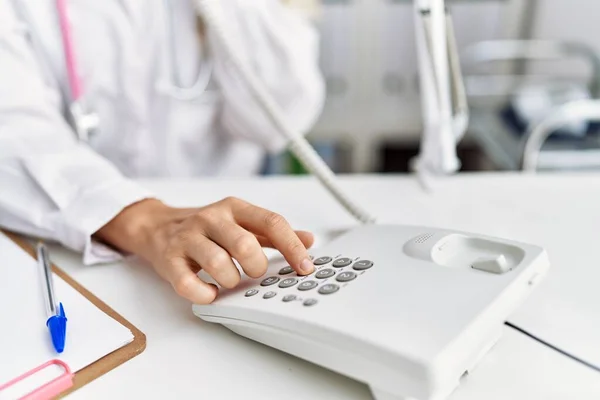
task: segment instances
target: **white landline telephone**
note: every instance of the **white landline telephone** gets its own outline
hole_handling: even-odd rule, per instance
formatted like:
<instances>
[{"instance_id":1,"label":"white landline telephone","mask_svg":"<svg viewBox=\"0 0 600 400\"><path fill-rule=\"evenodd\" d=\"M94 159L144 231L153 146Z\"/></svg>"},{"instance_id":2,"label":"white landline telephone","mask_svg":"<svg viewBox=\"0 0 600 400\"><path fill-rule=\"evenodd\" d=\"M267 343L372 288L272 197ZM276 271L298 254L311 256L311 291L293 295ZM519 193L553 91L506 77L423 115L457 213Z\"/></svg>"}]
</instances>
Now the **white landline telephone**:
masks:
<instances>
[{"instance_id":1,"label":"white landline telephone","mask_svg":"<svg viewBox=\"0 0 600 400\"><path fill-rule=\"evenodd\" d=\"M193 312L203 320L219 323L239 334L368 384L376 400L397 399L444 399L457 387L462 376L470 371L500 337L502 325L542 278L549 265L544 249L530 245L465 233L412 226L369 225L355 229L313 252L316 271L308 276L298 276L282 262L271 262L266 276L259 280L245 277L236 289L222 291L212 305L193 305Z\"/></svg>"},{"instance_id":2,"label":"white landline telephone","mask_svg":"<svg viewBox=\"0 0 600 400\"><path fill-rule=\"evenodd\" d=\"M278 107L259 81L235 54L223 26L219 0L196 0L197 5L207 25L231 57L231 61L275 125L291 142L290 148L304 164L356 218L365 223L312 253L316 269L310 276L298 276L282 261L271 261L267 274L258 280L244 276L239 286L230 290L221 290L217 299L210 305L193 305L193 313L204 320L221 324L239 334L368 384L377 400L399 399L440 400L446 398L500 337L502 326L512 311L520 305L550 267L545 251L540 247L486 236L426 227L373 225L374 218L352 202L336 184L334 175L299 133L290 128Z\"/></svg>"}]
</instances>

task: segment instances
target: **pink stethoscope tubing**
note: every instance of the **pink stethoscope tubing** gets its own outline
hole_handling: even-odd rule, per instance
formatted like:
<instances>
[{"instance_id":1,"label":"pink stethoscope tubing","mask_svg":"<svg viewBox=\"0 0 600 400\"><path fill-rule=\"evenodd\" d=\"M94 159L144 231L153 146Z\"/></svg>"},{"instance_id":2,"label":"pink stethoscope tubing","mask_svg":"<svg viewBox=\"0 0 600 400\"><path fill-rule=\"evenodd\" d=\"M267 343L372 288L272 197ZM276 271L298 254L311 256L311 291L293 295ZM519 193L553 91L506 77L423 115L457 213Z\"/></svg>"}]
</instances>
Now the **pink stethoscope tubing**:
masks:
<instances>
[{"instance_id":1,"label":"pink stethoscope tubing","mask_svg":"<svg viewBox=\"0 0 600 400\"><path fill-rule=\"evenodd\" d=\"M82 93L81 81L78 72L74 51L71 28L69 24L66 6L66 0L56 0L56 6L59 22L64 51L66 68L71 100L73 102L80 100Z\"/></svg>"},{"instance_id":2,"label":"pink stethoscope tubing","mask_svg":"<svg viewBox=\"0 0 600 400\"><path fill-rule=\"evenodd\" d=\"M65 60L69 89L71 98L71 102L76 103L81 99L83 93L81 80L78 72L71 30L69 23L66 2L68 0L56 0L56 7L59 21ZM209 61L207 66L199 75L195 83L189 88L178 87L172 84L162 83L159 87L174 97L184 100L191 100L199 97L202 93L206 91L211 75L212 69L212 62ZM169 9L168 1L165 1L164 9Z\"/></svg>"}]
</instances>

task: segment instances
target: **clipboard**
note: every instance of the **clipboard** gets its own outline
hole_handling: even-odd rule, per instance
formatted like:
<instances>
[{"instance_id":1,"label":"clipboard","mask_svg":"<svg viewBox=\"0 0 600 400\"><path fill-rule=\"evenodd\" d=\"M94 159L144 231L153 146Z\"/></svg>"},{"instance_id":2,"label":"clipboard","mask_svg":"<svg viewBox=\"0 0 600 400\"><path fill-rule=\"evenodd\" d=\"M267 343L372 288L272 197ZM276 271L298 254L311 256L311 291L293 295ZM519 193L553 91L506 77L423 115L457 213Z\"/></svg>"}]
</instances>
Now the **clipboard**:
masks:
<instances>
[{"instance_id":1,"label":"clipboard","mask_svg":"<svg viewBox=\"0 0 600 400\"><path fill-rule=\"evenodd\" d=\"M30 376L47 366L53 364L61 366L65 370L64 374L42 386L24 397L31 399L62 398L92 381L130 360L144 351L146 347L146 335L101 300L77 282L53 263L51 268L55 274L61 278L99 309L113 319L130 330L134 337L133 341L78 371L71 372L68 365L59 360L51 360L16 378L4 385L6 387ZM14 242L36 260L36 254L32 246L25 240L15 234L1 230L4 235ZM36 397L26 397L31 395ZM48 396L49 392L53 395Z\"/></svg>"}]
</instances>

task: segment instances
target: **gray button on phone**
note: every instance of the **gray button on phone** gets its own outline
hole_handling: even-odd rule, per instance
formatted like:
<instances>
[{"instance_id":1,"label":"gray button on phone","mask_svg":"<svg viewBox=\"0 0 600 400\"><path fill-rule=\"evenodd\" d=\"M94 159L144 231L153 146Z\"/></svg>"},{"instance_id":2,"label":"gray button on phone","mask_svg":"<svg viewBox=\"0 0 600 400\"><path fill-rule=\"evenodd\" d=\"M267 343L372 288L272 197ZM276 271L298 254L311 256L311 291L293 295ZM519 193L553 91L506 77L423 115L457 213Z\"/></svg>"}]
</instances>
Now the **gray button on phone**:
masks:
<instances>
[{"instance_id":1,"label":"gray button on phone","mask_svg":"<svg viewBox=\"0 0 600 400\"><path fill-rule=\"evenodd\" d=\"M263 286L268 286L272 285L276 283L280 280L280 278L275 276L271 276L271 277L266 278L262 281L260 285Z\"/></svg>"},{"instance_id":2,"label":"gray button on phone","mask_svg":"<svg viewBox=\"0 0 600 400\"><path fill-rule=\"evenodd\" d=\"M339 286L335 284L328 284L321 286L321 288L317 291L321 294L329 294L337 292L339 290Z\"/></svg>"},{"instance_id":3,"label":"gray button on phone","mask_svg":"<svg viewBox=\"0 0 600 400\"><path fill-rule=\"evenodd\" d=\"M286 288L290 287L294 285L298 282L298 279L294 278L286 278L280 282L278 286L281 288Z\"/></svg>"},{"instance_id":4,"label":"gray button on phone","mask_svg":"<svg viewBox=\"0 0 600 400\"><path fill-rule=\"evenodd\" d=\"M325 257L320 257L316 259L313 261L314 265L318 265L317 266L326 264L332 261L332 258L327 256L323 256Z\"/></svg>"},{"instance_id":5,"label":"gray button on phone","mask_svg":"<svg viewBox=\"0 0 600 400\"><path fill-rule=\"evenodd\" d=\"M337 259L333 262L333 266L337 268L339 268L347 266L351 264L352 263L352 259L345 257Z\"/></svg>"},{"instance_id":6,"label":"gray button on phone","mask_svg":"<svg viewBox=\"0 0 600 400\"><path fill-rule=\"evenodd\" d=\"M365 270L370 268L373 266L373 262L369 260L361 260L353 264L352 268L359 271L361 270Z\"/></svg>"},{"instance_id":7,"label":"gray button on phone","mask_svg":"<svg viewBox=\"0 0 600 400\"><path fill-rule=\"evenodd\" d=\"M283 303L284 302L290 302L296 300L297 296L295 295L287 295L282 298Z\"/></svg>"},{"instance_id":8,"label":"gray button on phone","mask_svg":"<svg viewBox=\"0 0 600 400\"><path fill-rule=\"evenodd\" d=\"M356 278L357 274L354 272L350 271L346 271L337 275L336 280L340 282L347 282L351 281Z\"/></svg>"},{"instance_id":9,"label":"gray button on phone","mask_svg":"<svg viewBox=\"0 0 600 400\"><path fill-rule=\"evenodd\" d=\"M304 291L310 290L318 286L317 282L311 280L307 280L300 283L297 290Z\"/></svg>"},{"instance_id":10,"label":"gray button on phone","mask_svg":"<svg viewBox=\"0 0 600 400\"><path fill-rule=\"evenodd\" d=\"M271 291L267 292L263 295L264 300L265 299L269 299L275 297L277 294L277 292Z\"/></svg>"},{"instance_id":11,"label":"gray button on phone","mask_svg":"<svg viewBox=\"0 0 600 400\"><path fill-rule=\"evenodd\" d=\"M323 279L328 278L334 275L335 275L335 271L329 268L318 271L315 275L315 277L319 279Z\"/></svg>"},{"instance_id":12,"label":"gray button on phone","mask_svg":"<svg viewBox=\"0 0 600 400\"><path fill-rule=\"evenodd\" d=\"M315 299L306 299L303 303L304 306L312 306L318 303L319 302Z\"/></svg>"},{"instance_id":13,"label":"gray button on phone","mask_svg":"<svg viewBox=\"0 0 600 400\"><path fill-rule=\"evenodd\" d=\"M256 289L251 289L247 291L246 290L245 297L250 297L255 295L260 292Z\"/></svg>"},{"instance_id":14,"label":"gray button on phone","mask_svg":"<svg viewBox=\"0 0 600 400\"><path fill-rule=\"evenodd\" d=\"M294 271L292 267L288 266L284 267L279 270L279 274L284 275L292 273Z\"/></svg>"}]
</instances>

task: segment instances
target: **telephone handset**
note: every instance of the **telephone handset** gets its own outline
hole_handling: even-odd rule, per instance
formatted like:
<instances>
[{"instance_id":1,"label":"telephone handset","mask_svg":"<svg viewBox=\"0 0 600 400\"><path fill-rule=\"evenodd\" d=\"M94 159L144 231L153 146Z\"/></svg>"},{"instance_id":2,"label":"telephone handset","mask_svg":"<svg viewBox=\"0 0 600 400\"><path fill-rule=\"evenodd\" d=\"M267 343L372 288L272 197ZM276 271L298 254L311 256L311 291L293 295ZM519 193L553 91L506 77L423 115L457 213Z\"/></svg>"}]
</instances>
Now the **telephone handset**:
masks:
<instances>
[{"instance_id":1,"label":"telephone handset","mask_svg":"<svg viewBox=\"0 0 600 400\"><path fill-rule=\"evenodd\" d=\"M271 261L266 276L257 280L244 276L236 289L221 290L217 299L210 305L193 305L193 312L203 320L222 324L236 333L368 384L377 400L400 399L439 400L447 397L499 338L503 324L514 309L520 305L550 267L545 251L540 247L486 236L426 227L372 225L374 218L354 203L337 185L333 173L299 133L294 131L261 82L233 51L221 15L220 0L195 0L207 27L229 55L231 61L273 123L290 141L290 149L348 211L364 224L327 244L312 255L316 269L310 276L298 276L281 261Z\"/></svg>"}]
</instances>

